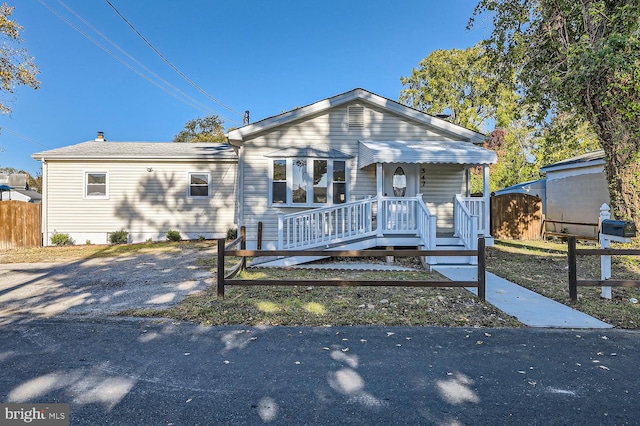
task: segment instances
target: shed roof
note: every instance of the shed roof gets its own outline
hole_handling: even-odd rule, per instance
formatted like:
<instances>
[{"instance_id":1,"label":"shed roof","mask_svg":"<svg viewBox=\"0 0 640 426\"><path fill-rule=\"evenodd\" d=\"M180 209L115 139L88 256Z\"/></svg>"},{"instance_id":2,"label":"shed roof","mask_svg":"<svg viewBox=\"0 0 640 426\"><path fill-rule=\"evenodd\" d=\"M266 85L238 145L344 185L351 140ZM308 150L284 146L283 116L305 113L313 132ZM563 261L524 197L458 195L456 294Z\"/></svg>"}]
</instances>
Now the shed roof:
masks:
<instances>
[{"instance_id":1,"label":"shed roof","mask_svg":"<svg viewBox=\"0 0 640 426\"><path fill-rule=\"evenodd\" d=\"M231 145L220 143L182 143L160 142L109 142L89 141L73 145L32 154L32 158L39 160L43 158L47 160L56 159L60 160L75 159L168 159L230 159L237 160L237 156Z\"/></svg>"},{"instance_id":2,"label":"shed roof","mask_svg":"<svg viewBox=\"0 0 640 426\"><path fill-rule=\"evenodd\" d=\"M497 156L495 152L468 142L438 141L360 141L359 146L358 167L362 168L375 163L437 163L481 165L493 164L497 162Z\"/></svg>"},{"instance_id":3,"label":"shed roof","mask_svg":"<svg viewBox=\"0 0 640 426\"><path fill-rule=\"evenodd\" d=\"M565 160L545 166L540 169L543 172L555 171L600 165L604 165L604 150L597 150L569 158Z\"/></svg>"}]
</instances>

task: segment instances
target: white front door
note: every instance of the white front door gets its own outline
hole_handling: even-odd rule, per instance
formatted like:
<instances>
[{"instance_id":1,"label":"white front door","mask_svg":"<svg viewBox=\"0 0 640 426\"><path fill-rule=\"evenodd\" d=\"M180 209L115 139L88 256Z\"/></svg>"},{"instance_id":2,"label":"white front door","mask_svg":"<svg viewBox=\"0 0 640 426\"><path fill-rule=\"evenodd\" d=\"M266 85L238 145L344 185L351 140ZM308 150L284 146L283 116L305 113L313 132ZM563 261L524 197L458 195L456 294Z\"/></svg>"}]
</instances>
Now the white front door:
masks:
<instances>
[{"instance_id":1,"label":"white front door","mask_svg":"<svg viewBox=\"0 0 640 426\"><path fill-rule=\"evenodd\" d=\"M401 164L392 163L383 165L383 196L393 198L413 198L417 195L418 182L417 173L418 167L414 164ZM392 200L384 200L382 209L384 214L383 223L384 231L399 232L410 232L415 231L415 204L409 200Z\"/></svg>"},{"instance_id":2,"label":"white front door","mask_svg":"<svg viewBox=\"0 0 640 426\"><path fill-rule=\"evenodd\" d=\"M418 182L417 169L418 171L417 164L407 164L387 163L383 165L383 195L389 197L413 197L417 194Z\"/></svg>"}]
</instances>

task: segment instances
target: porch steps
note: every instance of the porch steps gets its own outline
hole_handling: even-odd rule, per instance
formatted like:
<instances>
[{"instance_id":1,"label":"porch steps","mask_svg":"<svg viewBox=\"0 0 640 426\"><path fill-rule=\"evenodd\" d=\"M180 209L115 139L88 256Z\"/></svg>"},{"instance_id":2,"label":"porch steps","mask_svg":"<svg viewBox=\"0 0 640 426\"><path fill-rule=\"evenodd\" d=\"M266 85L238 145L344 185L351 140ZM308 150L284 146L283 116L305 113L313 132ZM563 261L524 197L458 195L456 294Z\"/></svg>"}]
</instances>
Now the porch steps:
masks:
<instances>
[{"instance_id":1,"label":"porch steps","mask_svg":"<svg viewBox=\"0 0 640 426\"><path fill-rule=\"evenodd\" d=\"M432 264L445 265L471 265L477 263L477 259L472 256L436 256L428 258ZM460 239L456 237L438 237L436 240L436 250L448 250L452 251L459 250L466 250Z\"/></svg>"}]
</instances>

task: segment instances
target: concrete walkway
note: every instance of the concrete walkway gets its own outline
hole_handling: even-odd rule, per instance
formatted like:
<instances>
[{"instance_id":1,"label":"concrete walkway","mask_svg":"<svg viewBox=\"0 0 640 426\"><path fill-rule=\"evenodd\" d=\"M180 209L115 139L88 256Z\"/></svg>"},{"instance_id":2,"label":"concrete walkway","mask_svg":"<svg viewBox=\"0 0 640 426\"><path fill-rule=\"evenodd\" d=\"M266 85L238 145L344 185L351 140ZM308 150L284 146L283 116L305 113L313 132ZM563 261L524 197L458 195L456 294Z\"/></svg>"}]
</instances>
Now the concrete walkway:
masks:
<instances>
[{"instance_id":1,"label":"concrete walkway","mask_svg":"<svg viewBox=\"0 0 640 426\"><path fill-rule=\"evenodd\" d=\"M501 278L491 273L486 273L486 295L487 301L504 312L515 317L521 322L532 327L569 328L593 329L600 328L613 328L613 326L567 306ZM432 269L454 281L477 280L477 267L471 266L434 266ZM477 294L477 288L470 288L467 290Z\"/></svg>"}]
</instances>

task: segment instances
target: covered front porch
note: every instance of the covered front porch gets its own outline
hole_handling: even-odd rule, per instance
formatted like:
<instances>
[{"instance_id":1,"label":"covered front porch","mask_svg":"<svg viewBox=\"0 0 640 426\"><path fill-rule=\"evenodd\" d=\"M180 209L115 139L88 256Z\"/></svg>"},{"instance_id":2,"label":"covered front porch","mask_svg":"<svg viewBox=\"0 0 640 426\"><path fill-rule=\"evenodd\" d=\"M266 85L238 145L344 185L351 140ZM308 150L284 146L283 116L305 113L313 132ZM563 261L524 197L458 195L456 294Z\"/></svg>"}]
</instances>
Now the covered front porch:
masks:
<instances>
[{"instance_id":1,"label":"covered front porch","mask_svg":"<svg viewBox=\"0 0 640 426\"><path fill-rule=\"evenodd\" d=\"M493 242L490 233L489 188L489 165L495 162L495 153L470 143L458 142L423 142L417 143L393 141L389 142L360 142L358 164L359 169L373 168L376 181L376 193L361 200L289 214L280 214L278 218L278 249L342 248L347 247L360 249L372 247L415 246L428 250L449 246L476 250L478 236L484 236L489 244ZM470 169L479 166L483 168L483 196L471 197Z\"/></svg>"}]
</instances>

